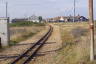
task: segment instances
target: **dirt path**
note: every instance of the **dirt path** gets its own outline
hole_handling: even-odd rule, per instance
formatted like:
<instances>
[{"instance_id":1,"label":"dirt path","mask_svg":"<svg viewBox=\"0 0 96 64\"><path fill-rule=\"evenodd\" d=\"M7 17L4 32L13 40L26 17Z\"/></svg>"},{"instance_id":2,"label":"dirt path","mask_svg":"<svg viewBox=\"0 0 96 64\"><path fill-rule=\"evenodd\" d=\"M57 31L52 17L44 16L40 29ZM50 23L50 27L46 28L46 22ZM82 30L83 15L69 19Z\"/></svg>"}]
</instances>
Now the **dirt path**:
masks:
<instances>
[{"instance_id":1,"label":"dirt path","mask_svg":"<svg viewBox=\"0 0 96 64\"><path fill-rule=\"evenodd\" d=\"M51 36L44 46L45 47L41 47L43 48L38 52L37 56L39 56L33 61L29 63L31 64L55 64L55 58L57 55L56 50L58 50L62 47L61 43L62 44L61 36L60 33L59 26L57 26L53 25L54 30L53 31L52 35Z\"/></svg>"},{"instance_id":2,"label":"dirt path","mask_svg":"<svg viewBox=\"0 0 96 64\"><path fill-rule=\"evenodd\" d=\"M31 46L30 43L34 44L34 43L40 39L45 33L46 35L46 33L48 30L49 29L47 25L45 29L46 30L44 30L32 37L31 37L27 40L22 42L15 46L13 46L4 50L1 52L0 53L0 57L6 56L10 55L8 56L17 56L24 52L25 51ZM11 61L15 59L13 58L9 59L0 59L0 64L7 64L11 62ZM21 44L27 44L29 45L19 45ZM30 44L28 44L28 43L29 43Z\"/></svg>"}]
</instances>

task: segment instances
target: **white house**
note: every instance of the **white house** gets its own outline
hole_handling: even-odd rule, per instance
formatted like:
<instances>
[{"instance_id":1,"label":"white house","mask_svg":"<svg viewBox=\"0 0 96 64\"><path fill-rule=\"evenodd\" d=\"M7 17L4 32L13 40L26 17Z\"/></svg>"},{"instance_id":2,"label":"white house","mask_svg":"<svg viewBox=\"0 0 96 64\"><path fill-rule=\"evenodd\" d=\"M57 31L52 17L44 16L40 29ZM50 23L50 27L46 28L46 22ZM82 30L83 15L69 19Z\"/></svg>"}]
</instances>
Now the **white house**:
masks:
<instances>
[{"instance_id":1,"label":"white house","mask_svg":"<svg viewBox=\"0 0 96 64\"><path fill-rule=\"evenodd\" d=\"M61 16L59 20L60 21L64 22L64 18Z\"/></svg>"},{"instance_id":2,"label":"white house","mask_svg":"<svg viewBox=\"0 0 96 64\"><path fill-rule=\"evenodd\" d=\"M29 21L35 22L39 22L39 18L37 16L33 15L29 17L28 20Z\"/></svg>"}]
</instances>

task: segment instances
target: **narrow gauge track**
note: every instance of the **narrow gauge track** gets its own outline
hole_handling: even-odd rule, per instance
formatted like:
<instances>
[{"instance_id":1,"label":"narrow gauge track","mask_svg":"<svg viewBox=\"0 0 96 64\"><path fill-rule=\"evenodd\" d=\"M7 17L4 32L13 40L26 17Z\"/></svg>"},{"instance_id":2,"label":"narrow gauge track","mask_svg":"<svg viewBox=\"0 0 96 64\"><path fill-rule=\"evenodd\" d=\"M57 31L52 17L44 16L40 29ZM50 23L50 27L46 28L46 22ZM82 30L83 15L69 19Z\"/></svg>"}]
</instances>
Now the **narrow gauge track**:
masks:
<instances>
[{"instance_id":1,"label":"narrow gauge track","mask_svg":"<svg viewBox=\"0 0 96 64\"><path fill-rule=\"evenodd\" d=\"M36 54L45 43L47 41L51 34L53 30L53 29L50 25L50 28L48 32L39 40L35 43L37 44L32 45L29 49L22 54L12 62L9 64L28 64L33 58L34 60L34 57ZM29 57L24 57L27 56Z\"/></svg>"}]
</instances>

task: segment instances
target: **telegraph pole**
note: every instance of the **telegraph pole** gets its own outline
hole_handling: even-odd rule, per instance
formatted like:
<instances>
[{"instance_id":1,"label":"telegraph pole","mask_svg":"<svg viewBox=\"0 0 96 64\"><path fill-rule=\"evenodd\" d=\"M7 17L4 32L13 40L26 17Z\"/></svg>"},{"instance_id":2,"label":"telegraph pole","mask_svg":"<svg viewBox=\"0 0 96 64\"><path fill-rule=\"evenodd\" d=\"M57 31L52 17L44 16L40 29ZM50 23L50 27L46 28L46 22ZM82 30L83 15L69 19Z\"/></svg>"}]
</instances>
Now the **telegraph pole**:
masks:
<instances>
[{"instance_id":1,"label":"telegraph pole","mask_svg":"<svg viewBox=\"0 0 96 64\"><path fill-rule=\"evenodd\" d=\"M93 11L93 0L89 0L89 17L90 29L90 37L91 35L90 41L91 39L90 44L90 60L93 61L94 59L94 21L93 16L94 18Z\"/></svg>"},{"instance_id":2,"label":"telegraph pole","mask_svg":"<svg viewBox=\"0 0 96 64\"><path fill-rule=\"evenodd\" d=\"M73 22L75 22L75 12L76 0L74 0L74 11Z\"/></svg>"},{"instance_id":3,"label":"telegraph pole","mask_svg":"<svg viewBox=\"0 0 96 64\"><path fill-rule=\"evenodd\" d=\"M6 2L6 18L8 18L8 2Z\"/></svg>"}]
</instances>

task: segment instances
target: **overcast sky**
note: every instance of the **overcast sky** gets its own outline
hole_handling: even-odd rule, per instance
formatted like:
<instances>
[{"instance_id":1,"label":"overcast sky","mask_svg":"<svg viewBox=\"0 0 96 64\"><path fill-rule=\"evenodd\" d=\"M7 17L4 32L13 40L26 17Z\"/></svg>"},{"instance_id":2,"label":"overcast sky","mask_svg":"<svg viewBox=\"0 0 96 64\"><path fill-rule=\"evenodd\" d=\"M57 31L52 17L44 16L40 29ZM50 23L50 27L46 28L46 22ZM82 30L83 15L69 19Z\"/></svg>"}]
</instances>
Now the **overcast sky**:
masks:
<instances>
[{"instance_id":1,"label":"overcast sky","mask_svg":"<svg viewBox=\"0 0 96 64\"><path fill-rule=\"evenodd\" d=\"M73 2L74 0L0 0L0 17L4 17L5 15L5 2L7 1L8 3L8 16L10 16L12 18L26 17L30 16L34 14L38 16L43 16L45 18L50 17L63 16L67 16L71 14L72 16L73 14ZM88 0L76 0L76 15L80 14L80 15L88 17ZM94 4L94 16L96 20L96 14L95 16L96 12L96 4ZM94 0L94 3L96 3L96 0Z\"/></svg>"}]
</instances>

